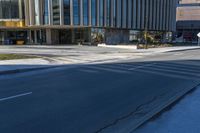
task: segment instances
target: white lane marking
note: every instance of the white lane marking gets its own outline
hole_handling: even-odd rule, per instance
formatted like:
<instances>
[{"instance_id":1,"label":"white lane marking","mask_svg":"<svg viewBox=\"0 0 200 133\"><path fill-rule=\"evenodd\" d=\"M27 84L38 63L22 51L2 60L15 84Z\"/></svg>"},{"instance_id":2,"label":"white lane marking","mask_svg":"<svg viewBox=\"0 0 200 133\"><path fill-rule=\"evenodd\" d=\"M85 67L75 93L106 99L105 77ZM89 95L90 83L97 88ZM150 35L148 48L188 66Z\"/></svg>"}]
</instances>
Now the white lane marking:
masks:
<instances>
[{"instance_id":1,"label":"white lane marking","mask_svg":"<svg viewBox=\"0 0 200 133\"><path fill-rule=\"evenodd\" d=\"M0 102L12 99L24 96L32 94L32 92L27 92L29 93L24 93L12 96L3 98L0 99Z\"/></svg>"},{"instance_id":2,"label":"white lane marking","mask_svg":"<svg viewBox=\"0 0 200 133\"><path fill-rule=\"evenodd\" d=\"M128 69L128 70L132 70L141 69L142 68L151 66L156 65L156 63L152 63L150 64L142 65L140 66Z\"/></svg>"}]
</instances>

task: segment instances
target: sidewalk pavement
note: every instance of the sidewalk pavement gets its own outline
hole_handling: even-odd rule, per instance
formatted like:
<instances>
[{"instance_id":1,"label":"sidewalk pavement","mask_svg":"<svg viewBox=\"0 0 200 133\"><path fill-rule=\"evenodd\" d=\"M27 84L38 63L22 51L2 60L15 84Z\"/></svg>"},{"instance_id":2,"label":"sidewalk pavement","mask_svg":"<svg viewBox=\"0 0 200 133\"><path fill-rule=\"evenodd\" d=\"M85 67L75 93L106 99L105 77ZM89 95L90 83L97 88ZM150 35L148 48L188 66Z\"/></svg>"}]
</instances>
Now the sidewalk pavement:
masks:
<instances>
[{"instance_id":1,"label":"sidewalk pavement","mask_svg":"<svg viewBox=\"0 0 200 133\"><path fill-rule=\"evenodd\" d=\"M35 70L39 70L44 69L51 68L55 67L56 64L52 64L47 60L39 58L35 58L37 59L24 59L10 60L0 61L0 75L11 74L15 74L15 73L31 71Z\"/></svg>"},{"instance_id":2,"label":"sidewalk pavement","mask_svg":"<svg viewBox=\"0 0 200 133\"><path fill-rule=\"evenodd\" d=\"M28 50L26 49L26 53L24 53L24 49L23 48L27 48L24 45L22 48L22 52L20 46L13 46L13 50L11 46L3 46L1 50L0 48L0 53L17 53L26 54L28 53L37 55L37 54L42 58L30 59L24 59L12 60L0 61L0 75L5 74L9 74L28 71L37 70L54 67L57 66L73 64L92 64L110 62L115 62L129 60L139 58L141 58L148 55L155 55L159 53L178 51L183 51L187 50L200 49L200 47L196 46L186 46L159 48L143 49L139 49L137 50L130 47L126 48L129 50L124 50L125 45L122 49L117 47L109 48L102 49L97 47L79 46L58 46L60 47L54 46L38 46L33 45L35 46L27 46ZM45 52L46 51L40 50L43 49L48 49L48 56L45 56ZM60 53L64 53L66 55L59 55ZM54 48L58 48L60 49L56 51ZM39 53L34 53L36 49ZM49 57L50 53L54 54ZM40 55L43 53L44 55ZM73 48L73 50L70 49ZM91 53L90 51L91 48ZM58 54L57 56L55 55Z\"/></svg>"}]
</instances>

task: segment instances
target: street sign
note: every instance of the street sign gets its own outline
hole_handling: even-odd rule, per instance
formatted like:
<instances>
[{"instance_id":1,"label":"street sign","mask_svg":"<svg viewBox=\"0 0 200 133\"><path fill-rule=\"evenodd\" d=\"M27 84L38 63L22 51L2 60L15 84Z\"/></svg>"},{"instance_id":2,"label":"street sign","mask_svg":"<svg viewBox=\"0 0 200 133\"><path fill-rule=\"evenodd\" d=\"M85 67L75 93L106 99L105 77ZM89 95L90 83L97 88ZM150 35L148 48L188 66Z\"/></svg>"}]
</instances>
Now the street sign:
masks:
<instances>
[{"instance_id":1,"label":"street sign","mask_svg":"<svg viewBox=\"0 0 200 133\"><path fill-rule=\"evenodd\" d=\"M200 37L200 32L196 35L199 37Z\"/></svg>"}]
</instances>

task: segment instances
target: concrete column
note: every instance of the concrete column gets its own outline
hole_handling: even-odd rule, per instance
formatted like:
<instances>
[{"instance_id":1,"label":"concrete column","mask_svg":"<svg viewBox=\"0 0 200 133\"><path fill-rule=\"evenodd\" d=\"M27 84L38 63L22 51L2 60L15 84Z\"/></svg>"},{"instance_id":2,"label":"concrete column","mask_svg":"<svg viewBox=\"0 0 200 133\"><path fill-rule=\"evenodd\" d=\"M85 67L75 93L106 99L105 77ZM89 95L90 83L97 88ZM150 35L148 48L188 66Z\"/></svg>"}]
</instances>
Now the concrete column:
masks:
<instances>
[{"instance_id":1,"label":"concrete column","mask_svg":"<svg viewBox=\"0 0 200 133\"><path fill-rule=\"evenodd\" d=\"M34 43L37 44L38 43L37 36L37 32L38 31L34 30Z\"/></svg>"},{"instance_id":2,"label":"concrete column","mask_svg":"<svg viewBox=\"0 0 200 133\"><path fill-rule=\"evenodd\" d=\"M46 43L48 44L52 44L52 34L51 29L46 29Z\"/></svg>"},{"instance_id":3,"label":"concrete column","mask_svg":"<svg viewBox=\"0 0 200 133\"><path fill-rule=\"evenodd\" d=\"M72 43L75 43L75 34L74 29L70 29L72 30L71 34L72 36L71 41L72 39Z\"/></svg>"}]
</instances>

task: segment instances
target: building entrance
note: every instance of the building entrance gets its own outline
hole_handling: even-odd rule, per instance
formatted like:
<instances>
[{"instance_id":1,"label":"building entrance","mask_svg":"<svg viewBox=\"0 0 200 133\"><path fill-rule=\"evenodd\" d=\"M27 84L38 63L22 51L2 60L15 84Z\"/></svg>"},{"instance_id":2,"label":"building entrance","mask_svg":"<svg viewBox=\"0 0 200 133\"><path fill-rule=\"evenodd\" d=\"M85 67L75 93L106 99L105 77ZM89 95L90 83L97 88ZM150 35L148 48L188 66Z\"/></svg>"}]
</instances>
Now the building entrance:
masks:
<instances>
[{"instance_id":1,"label":"building entrance","mask_svg":"<svg viewBox=\"0 0 200 133\"><path fill-rule=\"evenodd\" d=\"M19 31L7 30L5 31L1 31L0 34L0 44L10 45L13 44L25 44L27 40L27 32L25 31Z\"/></svg>"}]
</instances>

